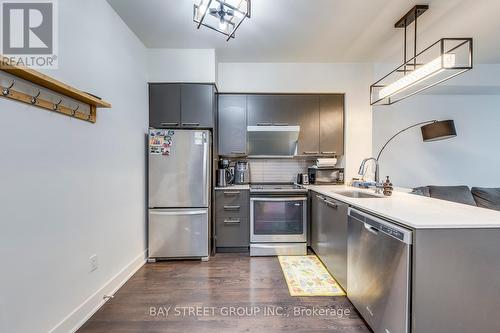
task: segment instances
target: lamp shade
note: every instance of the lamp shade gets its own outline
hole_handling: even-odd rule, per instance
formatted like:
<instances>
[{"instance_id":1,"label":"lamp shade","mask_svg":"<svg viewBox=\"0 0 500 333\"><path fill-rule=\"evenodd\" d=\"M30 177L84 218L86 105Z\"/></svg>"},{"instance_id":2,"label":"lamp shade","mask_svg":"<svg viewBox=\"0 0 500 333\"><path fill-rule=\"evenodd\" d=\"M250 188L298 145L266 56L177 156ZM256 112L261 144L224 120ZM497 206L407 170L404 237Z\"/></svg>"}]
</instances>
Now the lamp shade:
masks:
<instances>
[{"instance_id":1,"label":"lamp shade","mask_svg":"<svg viewBox=\"0 0 500 333\"><path fill-rule=\"evenodd\" d=\"M456 137L457 135L455 127L453 120L445 120L443 121L436 121L430 124L421 127L422 136L424 142L429 142L447 139L449 138Z\"/></svg>"}]
</instances>

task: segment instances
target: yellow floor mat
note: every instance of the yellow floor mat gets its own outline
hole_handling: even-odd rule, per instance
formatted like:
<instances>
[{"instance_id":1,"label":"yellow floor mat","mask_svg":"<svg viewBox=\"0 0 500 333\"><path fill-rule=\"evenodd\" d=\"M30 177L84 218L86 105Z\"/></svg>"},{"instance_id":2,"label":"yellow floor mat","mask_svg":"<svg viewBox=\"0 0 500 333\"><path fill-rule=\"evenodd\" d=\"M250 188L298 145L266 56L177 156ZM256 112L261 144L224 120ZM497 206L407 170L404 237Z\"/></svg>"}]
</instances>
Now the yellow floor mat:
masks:
<instances>
[{"instance_id":1,"label":"yellow floor mat","mask_svg":"<svg viewBox=\"0 0 500 333\"><path fill-rule=\"evenodd\" d=\"M306 256L279 256L278 258L290 292L290 296L345 296L345 293L339 285L327 270L319 259L314 255L308 255Z\"/></svg>"}]
</instances>

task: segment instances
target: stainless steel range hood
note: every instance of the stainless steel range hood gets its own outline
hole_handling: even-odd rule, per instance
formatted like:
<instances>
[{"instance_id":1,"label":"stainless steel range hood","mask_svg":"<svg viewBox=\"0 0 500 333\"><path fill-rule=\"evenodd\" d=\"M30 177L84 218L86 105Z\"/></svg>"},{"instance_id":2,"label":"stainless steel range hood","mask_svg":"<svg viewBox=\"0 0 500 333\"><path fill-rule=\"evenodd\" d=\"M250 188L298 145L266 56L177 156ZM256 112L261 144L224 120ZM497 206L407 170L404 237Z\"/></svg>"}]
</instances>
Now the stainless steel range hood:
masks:
<instances>
[{"instance_id":1,"label":"stainless steel range hood","mask_svg":"<svg viewBox=\"0 0 500 333\"><path fill-rule=\"evenodd\" d=\"M248 153L249 157L260 158L264 157L271 158L291 158L297 155L297 147L300 130L300 126L248 126L247 130L248 134Z\"/></svg>"}]
</instances>

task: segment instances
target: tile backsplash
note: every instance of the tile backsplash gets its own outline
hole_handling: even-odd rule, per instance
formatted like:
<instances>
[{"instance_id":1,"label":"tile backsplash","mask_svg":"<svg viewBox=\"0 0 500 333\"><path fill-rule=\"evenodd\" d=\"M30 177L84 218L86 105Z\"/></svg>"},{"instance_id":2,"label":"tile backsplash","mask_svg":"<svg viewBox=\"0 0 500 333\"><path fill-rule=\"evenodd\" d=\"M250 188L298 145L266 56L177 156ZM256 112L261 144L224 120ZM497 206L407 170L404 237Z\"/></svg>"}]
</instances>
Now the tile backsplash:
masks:
<instances>
[{"instance_id":1,"label":"tile backsplash","mask_svg":"<svg viewBox=\"0 0 500 333\"><path fill-rule=\"evenodd\" d=\"M250 174L250 182L255 183L290 183L295 182L298 173L307 173L307 168L315 163L313 161L299 160L262 159L248 159Z\"/></svg>"}]
</instances>

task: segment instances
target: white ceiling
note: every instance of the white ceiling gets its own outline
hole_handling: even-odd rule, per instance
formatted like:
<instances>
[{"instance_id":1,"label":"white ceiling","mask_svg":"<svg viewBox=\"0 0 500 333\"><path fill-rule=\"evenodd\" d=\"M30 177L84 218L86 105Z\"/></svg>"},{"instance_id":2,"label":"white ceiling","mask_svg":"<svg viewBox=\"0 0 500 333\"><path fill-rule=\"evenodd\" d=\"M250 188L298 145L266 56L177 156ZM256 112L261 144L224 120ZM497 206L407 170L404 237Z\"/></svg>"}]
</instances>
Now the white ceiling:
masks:
<instances>
[{"instance_id":1,"label":"white ceiling","mask_svg":"<svg viewBox=\"0 0 500 333\"><path fill-rule=\"evenodd\" d=\"M226 43L223 35L203 27L198 30L192 20L194 0L107 0L146 46L152 48L215 48L219 62L402 62L402 30L393 28L395 22L416 4L429 4L430 8L419 20L419 50L443 37L474 37L475 63L500 63L500 18L500 0L425 0L421 1L407 0L252 0L252 17L243 23L236 33L236 38Z\"/></svg>"}]
</instances>

